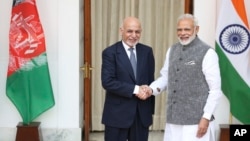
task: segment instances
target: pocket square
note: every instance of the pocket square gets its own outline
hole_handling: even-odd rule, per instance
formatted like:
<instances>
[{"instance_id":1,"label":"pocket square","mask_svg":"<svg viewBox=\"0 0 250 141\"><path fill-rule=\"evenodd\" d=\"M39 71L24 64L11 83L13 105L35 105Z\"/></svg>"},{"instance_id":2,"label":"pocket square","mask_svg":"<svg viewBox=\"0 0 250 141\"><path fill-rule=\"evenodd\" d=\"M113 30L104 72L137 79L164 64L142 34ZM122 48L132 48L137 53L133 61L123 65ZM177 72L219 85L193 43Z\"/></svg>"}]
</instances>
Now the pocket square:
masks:
<instances>
[{"instance_id":1,"label":"pocket square","mask_svg":"<svg viewBox=\"0 0 250 141\"><path fill-rule=\"evenodd\" d=\"M195 61L188 61L190 62L186 62L185 65L195 65Z\"/></svg>"}]
</instances>

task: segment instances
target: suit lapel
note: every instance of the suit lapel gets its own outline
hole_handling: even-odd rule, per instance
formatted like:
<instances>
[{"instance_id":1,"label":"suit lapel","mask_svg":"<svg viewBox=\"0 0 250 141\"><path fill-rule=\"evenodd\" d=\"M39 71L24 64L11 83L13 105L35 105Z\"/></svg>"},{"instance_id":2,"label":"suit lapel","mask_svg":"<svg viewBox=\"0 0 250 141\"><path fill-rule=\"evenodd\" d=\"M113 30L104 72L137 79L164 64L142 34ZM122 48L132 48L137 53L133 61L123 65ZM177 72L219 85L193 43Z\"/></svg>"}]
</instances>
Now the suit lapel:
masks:
<instances>
[{"instance_id":1,"label":"suit lapel","mask_svg":"<svg viewBox=\"0 0 250 141\"><path fill-rule=\"evenodd\" d=\"M124 69L126 69L128 71L132 79L135 80L135 79L132 66L129 59L127 54L122 44L122 42L120 42L117 47L117 57L119 58L117 58L122 65L123 63Z\"/></svg>"},{"instance_id":2,"label":"suit lapel","mask_svg":"<svg viewBox=\"0 0 250 141\"><path fill-rule=\"evenodd\" d=\"M143 72L143 69L145 69L145 67L143 67L146 61L145 58L146 53L144 49L143 51L143 48L141 44L137 44L136 50L137 56L137 72ZM137 73L137 81L140 79L140 75L143 73Z\"/></svg>"}]
</instances>

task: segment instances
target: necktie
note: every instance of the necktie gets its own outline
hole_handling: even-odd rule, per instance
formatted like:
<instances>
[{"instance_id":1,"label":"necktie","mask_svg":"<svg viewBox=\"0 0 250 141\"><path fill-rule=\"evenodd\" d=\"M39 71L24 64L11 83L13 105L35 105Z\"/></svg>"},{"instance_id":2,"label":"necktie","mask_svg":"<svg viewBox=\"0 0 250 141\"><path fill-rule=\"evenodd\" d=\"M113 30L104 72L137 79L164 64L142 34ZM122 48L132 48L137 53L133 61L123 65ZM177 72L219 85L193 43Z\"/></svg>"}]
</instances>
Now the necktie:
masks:
<instances>
[{"instance_id":1,"label":"necktie","mask_svg":"<svg viewBox=\"0 0 250 141\"><path fill-rule=\"evenodd\" d=\"M135 55L133 51L134 48L129 48L130 54L130 60L134 73L135 79L136 77L136 72L137 66L136 63L137 65Z\"/></svg>"}]
</instances>

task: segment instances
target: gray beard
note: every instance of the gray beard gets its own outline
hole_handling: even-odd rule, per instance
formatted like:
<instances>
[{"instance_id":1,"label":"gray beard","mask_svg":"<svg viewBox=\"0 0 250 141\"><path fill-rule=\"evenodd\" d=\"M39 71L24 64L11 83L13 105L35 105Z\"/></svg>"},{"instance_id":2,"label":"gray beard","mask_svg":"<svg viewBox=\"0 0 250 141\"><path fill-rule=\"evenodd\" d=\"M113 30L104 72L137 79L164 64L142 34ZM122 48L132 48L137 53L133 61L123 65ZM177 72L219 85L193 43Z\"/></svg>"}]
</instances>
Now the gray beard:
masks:
<instances>
[{"instance_id":1,"label":"gray beard","mask_svg":"<svg viewBox=\"0 0 250 141\"><path fill-rule=\"evenodd\" d=\"M195 33L191 36L190 36L188 40L183 42L183 40L182 42L180 38L178 38L178 39L181 45L188 45L189 44L195 39L196 35Z\"/></svg>"}]
</instances>

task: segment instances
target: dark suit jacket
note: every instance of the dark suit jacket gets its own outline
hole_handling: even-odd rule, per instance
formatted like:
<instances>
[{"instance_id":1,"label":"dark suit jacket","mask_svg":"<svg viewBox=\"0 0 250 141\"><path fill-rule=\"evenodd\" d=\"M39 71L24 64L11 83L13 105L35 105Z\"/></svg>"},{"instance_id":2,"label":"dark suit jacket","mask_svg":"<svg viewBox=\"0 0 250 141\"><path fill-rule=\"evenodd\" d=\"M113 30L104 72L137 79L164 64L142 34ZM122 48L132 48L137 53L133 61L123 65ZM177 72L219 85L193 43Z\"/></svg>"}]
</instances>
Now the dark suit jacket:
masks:
<instances>
[{"instance_id":1,"label":"dark suit jacket","mask_svg":"<svg viewBox=\"0 0 250 141\"><path fill-rule=\"evenodd\" d=\"M102 70L101 74L102 84L103 87L106 91L106 95L103 112L102 123L109 126L121 128L127 128L131 126L138 111L142 122L145 127L152 125L152 116L154 112L154 96L152 96L145 101L141 100L134 95L133 92L135 85L142 85L146 84L149 85L154 79L155 62L152 49L148 46L139 43L136 45L137 67L137 79L135 80L132 67L130 61L121 41L119 41L103 50L102 55Z\"/></svg>"}]
</instances>

